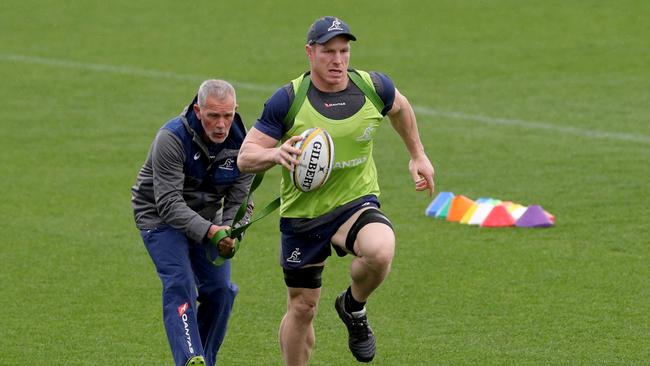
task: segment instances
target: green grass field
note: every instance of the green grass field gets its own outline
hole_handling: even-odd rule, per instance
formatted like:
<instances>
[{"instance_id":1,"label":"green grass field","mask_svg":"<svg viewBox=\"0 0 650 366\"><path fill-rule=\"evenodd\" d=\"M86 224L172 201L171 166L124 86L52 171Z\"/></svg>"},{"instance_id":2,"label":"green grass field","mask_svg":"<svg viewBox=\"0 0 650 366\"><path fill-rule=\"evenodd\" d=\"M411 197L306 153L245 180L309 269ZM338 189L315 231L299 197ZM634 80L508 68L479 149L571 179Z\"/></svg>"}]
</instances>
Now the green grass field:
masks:
<instances>
[{"instance_id":1,"label":"green grass field","mask_svg":"<svg viewBox=\"0 0 650 366\"><path fill-rule=\"evenodd\" d=\"M160 283L132 220L129 191L157 129L187 104L202 80L214 77L230 80L238 90L239 110L250 128L273 91L308 68L303 47L308 26L318 15L338 15L348 22L359 41L353 44L351 66L388 73L416 109L421 137L436 169L437 191L450 191L473 198L485 196L542 206L558 218L552 229L483 229L426 218L423 212L433 197L412 191L406 151L387 120L375 144L384 209L396 226L398 248L391 275L367 305L379 343L375 365L643 365L650 361L650 259L649 220L650 136L649 1L522 1L334 1L309 5L290 1L193 2L153 1L5 1L0 4L0 223L0 365L172 365L161 318ZM220 365L281 365L276 328L285 309L285 288L277 261L278 245L277 214L252 227L234 263L233 276L240 289L220 357ZM312 365L354 365L345 334L332 306L336 294L348 286L348 260L334 257L326 269ZM270 201L279 191L279 169L272 169L256 196L258 204Z\"/></svg>"}]
</instances>

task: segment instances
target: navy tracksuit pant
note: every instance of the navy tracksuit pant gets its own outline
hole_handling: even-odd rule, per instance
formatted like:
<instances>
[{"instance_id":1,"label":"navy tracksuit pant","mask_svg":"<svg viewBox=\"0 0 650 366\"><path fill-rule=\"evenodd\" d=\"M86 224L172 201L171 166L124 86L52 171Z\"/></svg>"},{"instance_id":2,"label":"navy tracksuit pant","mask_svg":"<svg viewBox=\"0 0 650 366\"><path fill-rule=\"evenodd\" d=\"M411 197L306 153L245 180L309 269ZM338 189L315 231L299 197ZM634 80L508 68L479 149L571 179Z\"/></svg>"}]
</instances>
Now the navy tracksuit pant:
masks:
<instances>
[{"instance_id":1,"label":"navy tracksuit pant","mask_svg":"<svg viewBox=\"0 0 650 366\"><path fill-rule=\"evenodd\" d=\"M162 283L163 320L172 352L176 365L184 365L189 358L202 354L209 366L216 364L217 353L225 335L228 320L237 291L236 285L230 282L230 261L226 261L222 266L216 267L207 259L206 248L212 249L211 256L216 256L216 248L192 241L182 232L169 226L162 226L152 230L141 230L141 236L152 259Z\"/></svg>"}]
</instances>

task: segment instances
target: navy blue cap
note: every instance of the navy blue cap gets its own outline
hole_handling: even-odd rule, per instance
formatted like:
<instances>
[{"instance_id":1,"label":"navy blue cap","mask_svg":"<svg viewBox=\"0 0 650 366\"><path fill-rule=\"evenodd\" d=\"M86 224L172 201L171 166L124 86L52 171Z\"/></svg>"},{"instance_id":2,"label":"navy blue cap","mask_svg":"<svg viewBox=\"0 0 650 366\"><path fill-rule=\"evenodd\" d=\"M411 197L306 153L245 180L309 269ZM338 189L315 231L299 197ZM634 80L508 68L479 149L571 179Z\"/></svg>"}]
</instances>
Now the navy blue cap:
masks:
<instances>
[{"instance_id":1,"label":"navy blue cap","mask_svg":"<svg viewBox=\"0 0 650 366\"><path fill-rule=\"evenodd\" d=\"M335 36L342 35L349 39L349 40L356 41L356 37L350 33L350 30L347 24L338 18L331 16L327 16L318 19L313 23L309 29L307 36L307 43L312 44L316 43L320 44L324 44Z\"/></svg>"}]
</instances>

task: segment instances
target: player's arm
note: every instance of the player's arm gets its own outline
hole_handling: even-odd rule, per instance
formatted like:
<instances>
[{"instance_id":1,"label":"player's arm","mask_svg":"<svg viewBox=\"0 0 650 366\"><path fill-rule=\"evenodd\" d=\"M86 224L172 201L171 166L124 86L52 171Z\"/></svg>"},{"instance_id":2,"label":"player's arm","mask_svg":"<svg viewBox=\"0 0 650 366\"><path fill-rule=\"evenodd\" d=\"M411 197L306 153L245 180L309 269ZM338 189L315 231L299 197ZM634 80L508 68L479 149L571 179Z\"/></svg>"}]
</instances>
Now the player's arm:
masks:
<instances>
[{"instance_id":1,"label":"player's arm","mask_svg":"<svg viewBox=\"0 0 650 366\"><path fill-rule=\"evenodd\" d=\"M415 114L412 107L406 97L404 96L395 88L395 97L392 108L387 113L391 121L393 128L398 132L406 147L411 158L409 162L409 170L416 185L416 191L428 190L431 195L434 189L434 169L427 156L421 142L417 126Z\"/></svg>"},{"instance_id":2,"label":"player's arm","mask_svg":"<svg viewBox=\"0 0 650 366\"><path fill-rule=\"evenodd\" d=\"M241 147L237 163L240 171L250 173L264 171L276 165L281 165L290 170L293 170L293 165L299 163L294 156L301 151L293 146L297 142L301 140L301 136L294 136L289 139L279 146L277 146L278 140L260 131L253 126L248 133Z\"/></svg>"},{"instance_id":3,"label":"player's arm","mask_svg":"<svg viewBox=\"0 0 650 366\"><path fill-rule=\"evenodd\" d=\"M240 171L249 173L265 171L276 165L280 165L292 171L294 165L299 163L294 156L299 153L299 149L292 147L295 143L301 140L301 136L293 136L277 147L279 142L287 131L287 128L284 121L293 101L293 88L291 82L277 90L265 103L261 116L247 134L241 147L237 163Z\"/></svg>"}]
</instances>

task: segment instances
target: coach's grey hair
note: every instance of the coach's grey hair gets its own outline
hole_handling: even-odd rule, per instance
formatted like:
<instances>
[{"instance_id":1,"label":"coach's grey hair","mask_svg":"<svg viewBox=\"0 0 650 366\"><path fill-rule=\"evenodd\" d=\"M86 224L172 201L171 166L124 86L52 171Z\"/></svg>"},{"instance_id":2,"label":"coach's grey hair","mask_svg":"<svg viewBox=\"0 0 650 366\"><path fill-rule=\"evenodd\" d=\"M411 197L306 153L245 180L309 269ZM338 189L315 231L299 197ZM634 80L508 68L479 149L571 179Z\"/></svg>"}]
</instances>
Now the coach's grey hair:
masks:
<instances>
[{"instance_id":1,"label":"coach's grey hair","mask_svg":"<svg viewBox=\"0 0 650 366\"><path fill-rule=\"evenodd\" d=\"M232 97L236 104L236 95L234 87L229 83L223 80L215 79L210 79L204 81L200 86L198 90L198 104L201 108L205 106L206 100L208 96L214 96L219 100L223 100L229 98L227 97Z\"/></svg>"}]
</instances>

